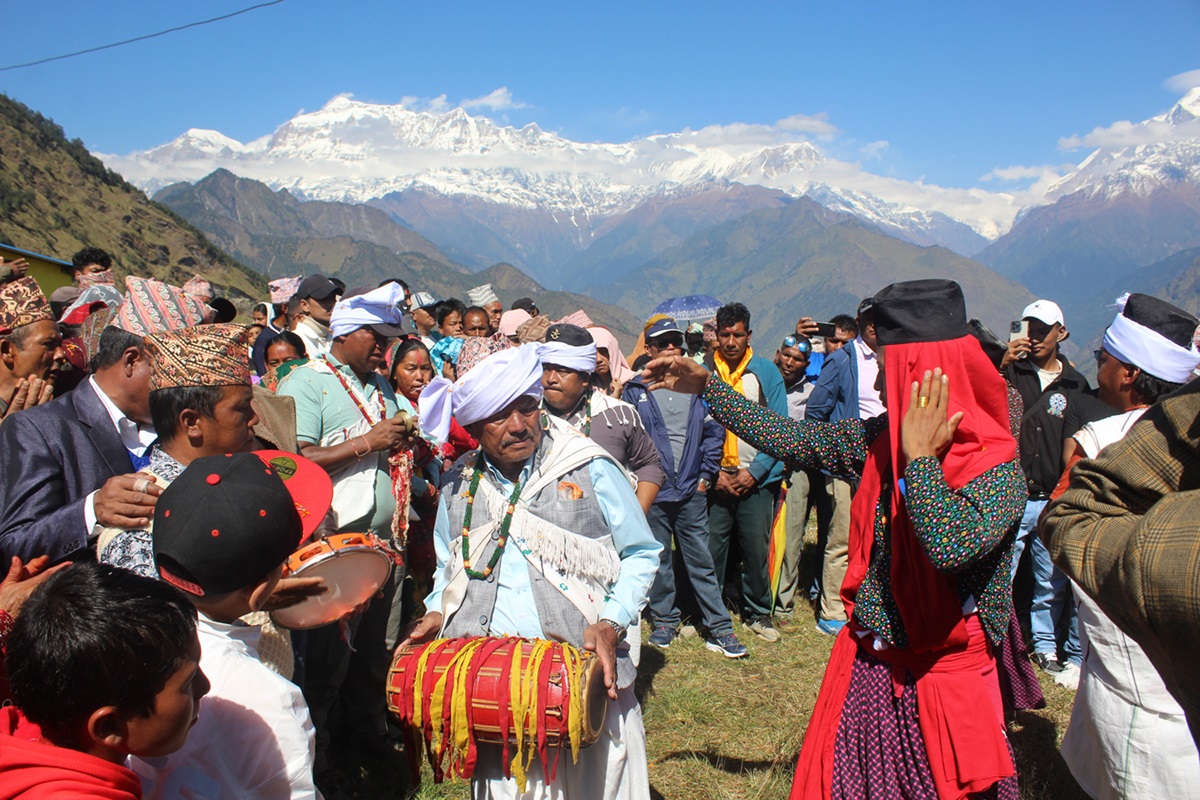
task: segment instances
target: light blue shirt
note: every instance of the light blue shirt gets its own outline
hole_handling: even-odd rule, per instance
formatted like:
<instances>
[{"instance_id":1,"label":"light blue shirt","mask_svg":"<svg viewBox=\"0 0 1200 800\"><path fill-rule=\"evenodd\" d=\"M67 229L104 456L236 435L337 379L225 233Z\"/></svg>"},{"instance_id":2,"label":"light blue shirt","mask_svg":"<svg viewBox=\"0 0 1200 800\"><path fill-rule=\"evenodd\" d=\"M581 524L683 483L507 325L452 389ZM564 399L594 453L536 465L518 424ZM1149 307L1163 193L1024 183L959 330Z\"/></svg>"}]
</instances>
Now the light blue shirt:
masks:
<instances>
[{"instance_id":1,"label":"light blue shirt","mask_svg":"<svg viewBox=\"0 0 1200 800\"><path fill-rule=\"evenodd\" d=\"M629 481L619 467L603 457L589 462L588 468L600 510L608 526L620 559L619 575L606 599L601 617L629 628L636 624L658 569L661 545L654 537ZM529 575L528 563L519 547L508 546L500 560L496 601L490 626L492 636L510 635L541 639L542 632ZM451 537L444 493L440 500L434 531L434 543L438 566L434 574L433 589L424 602L428 610L440 610L446 582L446 567L450 558ZM489 463L487 468L499 482L502 494L510 495L514 486ZM520 480L524 484L532 471L533 457L522 470Z\"/></svg>"}]
</instances>

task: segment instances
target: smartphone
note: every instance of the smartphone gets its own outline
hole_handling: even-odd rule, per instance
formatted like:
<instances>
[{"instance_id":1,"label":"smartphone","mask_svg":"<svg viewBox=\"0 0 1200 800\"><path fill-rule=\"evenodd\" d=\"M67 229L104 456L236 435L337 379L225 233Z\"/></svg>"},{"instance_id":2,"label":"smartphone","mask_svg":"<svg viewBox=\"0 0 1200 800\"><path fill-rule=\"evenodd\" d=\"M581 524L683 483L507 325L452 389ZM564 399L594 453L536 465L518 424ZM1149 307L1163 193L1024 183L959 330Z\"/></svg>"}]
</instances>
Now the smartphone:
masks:
<instances>
[{"instance_id":1,"label":"smartphone","mask_svg":"<svg viewBox=\"0 0 1200 800\"><path fill-rule=\"evenodd\" d=\"M824 338L836 338L836 326L830 322L817 322L817 335L818 335Z\"/></svg>"},{"instance_id":2,"label":"smartphone","mask_svg":"<svg viewBox=\"0 0 1200 800\"><path fill-rule=\"evenodd\" d=\"M1028 339L1029 335L1029 320L1010 321L1010 335L1009 342L1020 339ZM1027 353L1021 353L1016 357L1020 359L1026 359Z\"/></svg>"}]
</instances>

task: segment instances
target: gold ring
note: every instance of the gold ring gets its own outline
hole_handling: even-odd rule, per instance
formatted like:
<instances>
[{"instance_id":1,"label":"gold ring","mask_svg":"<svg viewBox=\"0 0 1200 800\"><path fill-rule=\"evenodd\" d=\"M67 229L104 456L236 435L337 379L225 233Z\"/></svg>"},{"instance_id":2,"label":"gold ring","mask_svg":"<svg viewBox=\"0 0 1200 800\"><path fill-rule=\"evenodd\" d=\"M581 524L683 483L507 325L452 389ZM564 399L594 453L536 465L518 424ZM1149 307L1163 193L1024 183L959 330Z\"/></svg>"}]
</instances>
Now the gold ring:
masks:
<instances>
[{"instance_id":1,"label":"gold ring","mask_svg":"<svg viewBox=\"0 0 1200 800\"><path fill-rule=\"evenodd\" d=\"M923 408L927 407L929 403L929 397L925 396L918 396L918 407Z\"/></svg>"}]
</instances>

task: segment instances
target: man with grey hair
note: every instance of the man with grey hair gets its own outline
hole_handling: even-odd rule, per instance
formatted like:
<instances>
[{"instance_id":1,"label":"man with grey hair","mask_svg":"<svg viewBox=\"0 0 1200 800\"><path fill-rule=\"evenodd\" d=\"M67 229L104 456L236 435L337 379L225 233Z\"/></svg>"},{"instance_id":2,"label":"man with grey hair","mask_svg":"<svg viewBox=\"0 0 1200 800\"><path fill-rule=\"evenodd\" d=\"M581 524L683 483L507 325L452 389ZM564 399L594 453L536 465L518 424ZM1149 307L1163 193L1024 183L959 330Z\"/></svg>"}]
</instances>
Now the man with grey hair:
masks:
<instances>
[{"instance_id":1,"label":"man with grey hair","mask_svg":"<svg viewBox=\"0 0 1200 800\"><path fill-rule=\"evenodd\" d=\"M433 439L445 440L453 416L480 442L480 448L462 457L447 474L435 526L437 565L432 593L424 600L429 612L414 624L403 644L440 637L511 636L562 641L598 654L610 703L600 743L580 752L577 763L563 757L551 779L536 760L527 772L533 794L579 798L649 798L649 781L641 710L632 688L640 649L639 617L658 566L660 550L625 473L602 448L541 412L542 366L536 345L522 345L490 356L455 382L435 377L419 400L422 430ZM499 746L480 744L473 780L475 797L523 797Z\"/></svg>"}]
</instances>

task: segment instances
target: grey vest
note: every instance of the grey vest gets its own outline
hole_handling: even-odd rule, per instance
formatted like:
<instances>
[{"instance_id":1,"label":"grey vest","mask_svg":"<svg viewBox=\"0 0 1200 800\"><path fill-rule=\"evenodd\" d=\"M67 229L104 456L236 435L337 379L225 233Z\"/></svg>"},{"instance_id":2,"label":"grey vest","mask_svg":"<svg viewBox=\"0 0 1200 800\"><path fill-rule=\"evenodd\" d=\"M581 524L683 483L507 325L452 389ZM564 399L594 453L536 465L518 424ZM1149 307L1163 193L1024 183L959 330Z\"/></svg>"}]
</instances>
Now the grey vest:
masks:
<instances>
[{"instance_id":1,"label":"grey vest","mask_svg":"<svg viewBox=\"0 0 1200 800\"><path fill-rule=\"evenodd\" d=\"M531 564L510 550L515 546L511 539L488 579L470 579L463 603L444 624L442 637L489 636L497 594L497 575L507 566L528 570L543 637L550 640L565 641L582 649L584 631L589 623L577 608ZM588 465L569 472L531 497L522 497L521 502L530 514L579 535L595 539L607 536L610 532L595 496ZM452 468L442 489L447 506L449 529L456 538L461 532L467 504L466 498L475 458L482 457L481 450L465 456ZM476 528L486 520L493 520L495 528L481 553L471 552L472 568L481 572L494 553L506 507L490 508L481 491L476 493L471 525ZM628 644L622 643L618 648L618 683L621 688L630 684L636 676L636 668L629 658ZM535 454L532 475L536 475L551 445L553 432L543 431L541 441ZM509 495L485 467L480 480L489 482L505 499ZM580 499L570 499L580 491Z\"/></svg>"}]
</instances>

